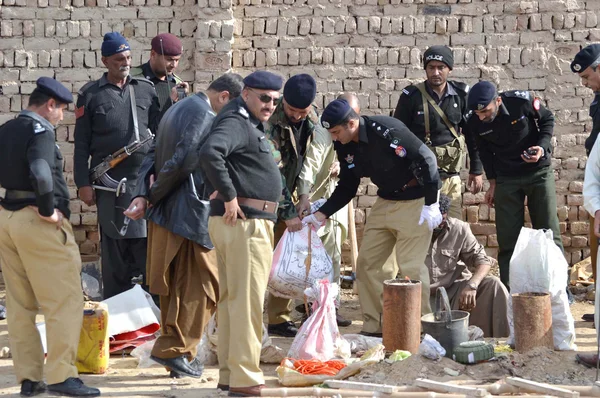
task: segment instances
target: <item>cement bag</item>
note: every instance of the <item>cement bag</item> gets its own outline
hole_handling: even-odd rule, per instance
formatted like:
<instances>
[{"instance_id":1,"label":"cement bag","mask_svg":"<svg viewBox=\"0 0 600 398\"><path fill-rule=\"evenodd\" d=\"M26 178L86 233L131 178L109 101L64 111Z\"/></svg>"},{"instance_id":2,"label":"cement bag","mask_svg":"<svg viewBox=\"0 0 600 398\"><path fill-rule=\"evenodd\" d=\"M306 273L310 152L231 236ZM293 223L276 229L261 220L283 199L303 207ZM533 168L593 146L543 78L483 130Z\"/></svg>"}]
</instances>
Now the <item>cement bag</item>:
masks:
<instances>
[{"instance_id":1,"label":"cement bag","mask_svg":"<svg viewBox=\"0 0 600 398\"><path fill-rule=\"evenodd\" d=\"M302 230L295 232L285 231L277 246L273 255L273 261L268 284L268 290L276 296L291 299L303 299L305 289L311 286L317 281L325 279L333 283L333 270L332 261L315 229L311 229L311 257L309 274L307 279L305 261L308 255L309 230L313 227L305 225Z\"/></svg>"},{"instance_id":2,"label":"cement bag","mask_svg":"<svg viewBox=\"0 0 600 398\"><path fill-rule=\"evenodd\" d=\"M547 293L551 294L552 312L552 326L555 350L576 350L575 339L574 319L570 311L566 290L568 274L568 265L560 249L553 241L553 234L551 230L538 230L522 227L510 263L510 269L509 273L511 293L523 293L530 292ZM514 344L514 326L512 302L512 297L509 297L508 316L510 332L507 344Z\"/></svg>"},{"instance_id":3,"label":"cement bag","mask_svg":"<svg viewBox=\"0 0 600 398\"><path fill-rule=\"evenodd\" d=\"M350 343L343 338L339 332L336 319L335 299L338 294L339 288L337 284L331 283L327 280L321 280L314 283L311 288L306 289L305 293L309 301L312 301L312 313L301 327L293 341L288 353L288 357L299 359L317 359L323 361L330 360L336 358L349 358L351 355L351 350Z\"/></svg>"},{"instance_id":4,"label":"cement bag","mask_svg":"<svg viewBox=\"0 0 600 398\"><path fill-rule=\"evenodd\" d=\"M76 362L76 366L79 373L85 373L102 374L106 372L109 362L109 349L108 320L108 309L105 304L96 302L84 302L84 314L77 354Z\"/></svg>"}]
</instances>

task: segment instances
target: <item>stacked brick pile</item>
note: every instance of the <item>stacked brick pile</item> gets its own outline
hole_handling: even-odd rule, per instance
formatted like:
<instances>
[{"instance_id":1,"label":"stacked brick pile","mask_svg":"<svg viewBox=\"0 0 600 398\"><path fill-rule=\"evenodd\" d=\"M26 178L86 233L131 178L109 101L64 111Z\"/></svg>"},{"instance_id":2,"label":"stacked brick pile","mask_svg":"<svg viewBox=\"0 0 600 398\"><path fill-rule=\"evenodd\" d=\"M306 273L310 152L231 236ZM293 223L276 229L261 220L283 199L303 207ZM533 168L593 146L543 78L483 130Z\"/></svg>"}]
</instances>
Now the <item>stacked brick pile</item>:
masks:
<instances>
[{"instance_id":1,"label":"stacked brick pile","mask_svg":"<svg viewBox=\"0 0 600 398\"><path fill-rule=\"evenodd\" d=\"M600 41L600 0L483 1L477 0L138 0L0 0L0 84L4 93L0 97L0 121L7 120L24 107L38 77L45 75L56 77L76 91L88 80L98 78L103 71L99 50L103 34L114 29L129 38L136 65L147 59L150 39L157 33L169 31L183 38L185 52L179 70L182 77L200 91L215 76L230 68L243 74L257 68L267 68L287 76L301 72L311 73L317 78L319 90L317 104L321 107L343 90L359 93L364 113L387 114L395 107L401 88L424 77L419 58L426 47L433 44L445 44L453 47L456 63L452 77L473 84L479 79L493 80L502 89L534 90L556 116L554 163L556 170L558 212L568 259L572 264L589 255L587 236L587 216L582 206L582 182L586 159L583 143L592 125L587 111L593 93L580 86L577 76L570 72L568 64L580 47L588 42ZM483 194L464 193L464 213L478 237L493 255L497 250L493 210L482 204ZM82 254L94 254L99 249L94 209L82 205L71 188L73 219ZM69 112L62 127L58 129L59 144L66 158L65 172L72 185L73 114ZM355 201L357 226L360 234L377 189L365 180Z\"/></svg>"}]
</instances>

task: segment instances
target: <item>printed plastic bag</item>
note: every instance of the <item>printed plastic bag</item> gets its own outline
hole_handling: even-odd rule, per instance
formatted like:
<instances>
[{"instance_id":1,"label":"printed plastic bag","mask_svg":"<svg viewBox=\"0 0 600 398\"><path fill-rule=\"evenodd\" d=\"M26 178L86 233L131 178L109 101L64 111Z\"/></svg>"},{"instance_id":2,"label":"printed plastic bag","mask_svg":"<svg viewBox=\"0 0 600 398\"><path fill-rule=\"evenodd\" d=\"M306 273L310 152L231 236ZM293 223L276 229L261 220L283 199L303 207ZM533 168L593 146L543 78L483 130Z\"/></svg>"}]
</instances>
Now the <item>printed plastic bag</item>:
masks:
<instances>
[{"instance_id":1,"label":"printed plastic bag","mask_svg":"<svg viewBox=\"0 0 600 398\"><path fill-rule=\"evenodd\" d=\"M311 237L311 258L309 275L307 279L305 261L308 255L308 237L311 226L307 225L297 232L285 231L274 252L272 266L269 278L268 288L270 292L279 297L294 299L303 299L304 290L312 285L317 281L325 279L333 283L333 270L332 261L316 231L312 228Z\"/></svg>"},{"instance_id":2,"label":"printed plastic bag","mask_svg":"<svg viewBox=\"0 0 600 398\"><path fill-rule=\"evenodd\" d=\"M294 340L288 353L288 357L299 359L317 359L322 361L326 361L335 358L347 358L351 357L350 343L345 340L339 332L336 320L335 306L334 303L339 290L338 285L327 280L321 280L314 283L312 287L306 289L305 293L309 301L313 302L312 306L313 312L301 327Z\"/></svg>"},{"instance_id":3,"label":"printed plastic bag","mask_svg":"<svg viewBox=\"0 0 600 398\"><path fill-rule=\"evenodd\" d=\"M109 319L108 309L105 304L97 302L84 302L84 315L81 329L76 361L76 366L79 373L87 373L102 374L106 372L109 364L109 337L107 328Z\"/></svg>"},{"instance_id":4,"label":"printed plastic bag","mask_svg":"<svg viewBox=\"0 0 600 398\"><path fill-rule=\"evenodd\" d=\"M524 293L529 292L550 293L552 308L552 326L555 350L576 350L575 339L574 319L570 311L566 290L568 276L567 271L568 265L560 249L553 241L553 234L551 230L538 230L522 227L510 263L510 269L509 274L511 293ZM512 302L512 297L509 297L508 317L510 334L506 344L514 344L514 326Z\"/></svg>"}]
</instances>

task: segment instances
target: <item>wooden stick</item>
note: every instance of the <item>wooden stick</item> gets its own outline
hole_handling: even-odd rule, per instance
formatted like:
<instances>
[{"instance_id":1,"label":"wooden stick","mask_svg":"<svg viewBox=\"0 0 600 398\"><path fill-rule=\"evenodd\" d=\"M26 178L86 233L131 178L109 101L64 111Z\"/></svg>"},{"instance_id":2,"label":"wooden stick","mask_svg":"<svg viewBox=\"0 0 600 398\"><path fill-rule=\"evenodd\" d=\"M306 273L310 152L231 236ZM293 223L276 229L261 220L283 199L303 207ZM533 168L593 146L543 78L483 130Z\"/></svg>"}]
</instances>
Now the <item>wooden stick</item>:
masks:
<instances>
[{"instance_id":1,"label":"wooden stick","mask_svg":"<svg viewBox=\"0 0 600 398\"><path fill-rule=\"evenodd\" d=\"M489 394L487 390L483 388L469 387L457 385L420 378L415 380L414 385L430 390L442 392L447 393L458 393L465 394L477 397L483 397Z\"/></svg>"},{"instance_id":2,"label":"wooden stick","mask_svg":"<svg viewBox=\"0 0 600 398\"><path fill-rule=\"evenodd\" d=\"M517 387L523 390L533 392L552 395L562 398L578 398L580 395L580 393L575 391L543 383L540 383L521 378L513 377L506 377L506 383Z\"/></svg>"},{"instance_id":3,"label":"wooden stick","mask_svg":"<svg viewBox=\"0 0 600 398\"><path fill-rule=\"evenodd\" d=\"M352 389L364 391L380 392L385 393L390 393L397 392L399 387L390 385L370 383L348 381L344 380L327 380L323 383L332 388L343 389Z\"/></svg>"},{"instance_id":4,"label":"wooden stick","mask_svg":"<svg viewBox=\"0 0 600 398\"><path fill-rule=\"evenodd\" d=\"M348 205L348 236L350 241L351 251L351 260L352 272L356 276L357 266L358 246L357 241L353 202L351 200ZM353 282L353 293L358 295L358 289L357 284L355 279Z\"/></svg>"},{"instance_id":5,"label":"wooden stick","mask_svg":"<svg viewBox=\"0 0 600 398\"><path fill-rule=\"evenodd\" d=\"M465 394L447 394L432 392L397 392L389 394L379 392L342 389L330 389L315 387L298 387L292 388L282 387L280 388L265 388L261 390L261 397L304 397L308 396L319 397L333 396L350 397L391 397L414 398L468 398Z\"/></svg>"}]
</instances>

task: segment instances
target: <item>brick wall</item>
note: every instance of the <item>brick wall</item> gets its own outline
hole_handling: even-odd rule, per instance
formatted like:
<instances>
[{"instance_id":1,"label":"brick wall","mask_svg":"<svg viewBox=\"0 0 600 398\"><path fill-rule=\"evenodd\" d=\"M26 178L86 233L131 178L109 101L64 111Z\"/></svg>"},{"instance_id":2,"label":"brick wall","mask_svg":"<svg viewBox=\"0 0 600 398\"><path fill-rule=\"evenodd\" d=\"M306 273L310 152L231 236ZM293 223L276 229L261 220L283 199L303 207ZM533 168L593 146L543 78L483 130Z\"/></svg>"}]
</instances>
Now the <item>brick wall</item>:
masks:
<instances>
[{"instance_id":1,"label":"brick wall","mask_svg":"<svg viewBox=\"0 0 600 398\"><path fill-rule=\"evenodd\" d=\"M587 216L582 206L582 179L586 159L583 142L591 127L587 109L592 99L591 91L580 86L577 76L571 73L568 64L581 45L600 39L600 0L485 1L475 0L101 0L0 0L0 83L3 93L0 97L0 122L7 120L24 107L38 76L54 76L76 91L89 80L98 78L103 71L99 50L103 34L109 31L120 31L130 40L136 65L147 59L150 39L158 33L170 31L183 39L185 51L178 73L198 90L203 89L211 79L230 68L243 74L257 68L267 68L287 76L301 72L312 73L318 82L317 104L321 107L342 91L354 91L359 94L364 114L386 114L394 108L403 87L424 77L419 58L426 47L433 44L446 44L454 49L456 65L451 77L473 84L479 79L493 80L502 89L533 89L556 116L554 164L556 171L558 212L568 259L572 264L589 255L587 236ZM494 256L497 251L493 210L482 204L483 194L464 193L464 213L477 236ZM94 209L81 204L72 188L72 219L82 254L95 254L99 248ZM69 111L58 133L59 145L66 156L65 171L72 185L73 113ZM355 202L359 236L375 197L375 186L365 181Z\"/></svg>"}]
</instances>

